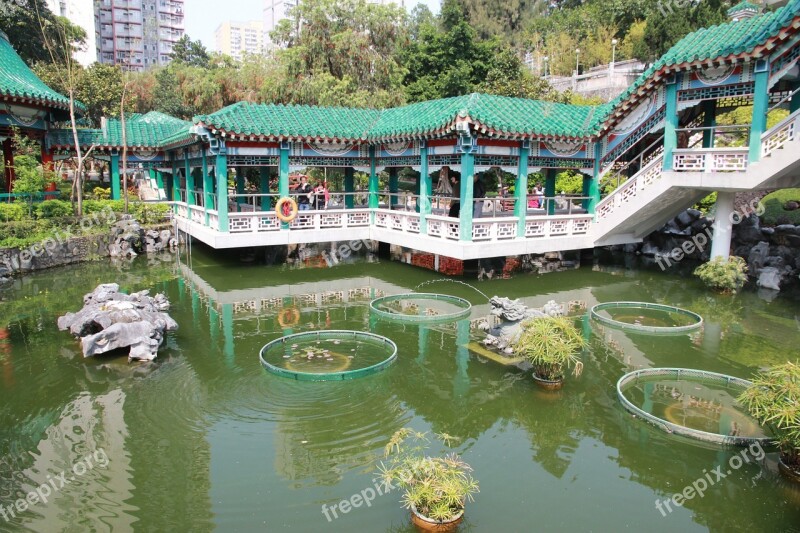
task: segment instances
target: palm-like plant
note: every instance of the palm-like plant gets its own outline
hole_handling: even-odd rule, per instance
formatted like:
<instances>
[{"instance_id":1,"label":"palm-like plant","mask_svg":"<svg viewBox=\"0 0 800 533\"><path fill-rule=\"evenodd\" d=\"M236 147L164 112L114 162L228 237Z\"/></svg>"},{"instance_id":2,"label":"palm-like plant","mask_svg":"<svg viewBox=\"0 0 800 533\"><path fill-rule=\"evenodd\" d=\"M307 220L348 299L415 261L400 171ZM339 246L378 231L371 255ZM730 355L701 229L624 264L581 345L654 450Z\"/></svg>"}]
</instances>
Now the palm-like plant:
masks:
<instances>
[{"instance_id":1,"label":"palm-like plant","mask_svg":"<svg viewBox=\"0 0 800 533\"><path fill-rule=\"evenodd\" d=\"M772 429L785 464L796 472L800 472L800 366L796 363L789 362L774 367L757 375L750 386L739 396L738 401L748 409L752 416L762 424Z\"/></svg>"},{"instance_id":2,"label":"palm-like plant","mask_svg":"<svg viewBox=\"0 0 800 533\"><path fill-rule=\"evenodd\" d=\"M525 321L522 325L522 332L513 347L515 353L526 358L533 365L535 376L548 381L558 381L563 380L566 368L574 367L574 375L580 375L583 365L578 356L580 352L587 344L580 331L576 328L572 319L565 317L541 317Z\"/></svg>"},{"instance_id":3,"label":"palm-like plant","mask_svg":"<svg viewBox=\"0 0 800 533\"><path fill-rule=\"evenodd\" d=\"M478 482L471 476L472 468L455 453L442 456L429 456L424 454L431 443L426 433L404 428L394 434L385 448L386 463L382 462L379 468L379 474L386 488L397 486L405 490L402 500L405 508L414 509L423 516L438 522L445 522L458 518L463 511L467 501L473 501L473 494L479 491ZM444 442L449 444L453 437L445 434L437 435Z\"/></svg>"}]
</instances>

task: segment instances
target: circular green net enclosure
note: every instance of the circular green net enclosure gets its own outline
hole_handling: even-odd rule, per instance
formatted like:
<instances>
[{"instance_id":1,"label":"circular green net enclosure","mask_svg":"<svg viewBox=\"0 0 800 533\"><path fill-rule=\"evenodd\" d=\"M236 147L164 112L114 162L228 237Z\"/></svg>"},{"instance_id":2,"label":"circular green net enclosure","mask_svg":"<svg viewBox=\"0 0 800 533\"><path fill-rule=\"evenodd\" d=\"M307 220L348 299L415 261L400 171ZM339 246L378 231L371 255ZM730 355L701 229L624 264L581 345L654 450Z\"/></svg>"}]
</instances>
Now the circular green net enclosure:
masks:
<instances>
[{"instance_id":1,"label":"circular green net enclosure","mask_svg":"<svg viewBox=\"0 0 800 533\"><path fill-rule=\"evenodd\" d=\"M770 436L735 399L752 382L731 376L701 370L669 368L652 368L634 371L623 376L617 383L618 398L626 410L653 425L670 433L713 444L735 446L748 446L755 443L766 445L772 444Z\"/></svg>"},{"instance_id":2,"label":"circular green net enclosure","mask_svg":"<svg viewBox=\"0 0 800 533\"><path fill-rule=\"evenodd\" d=\"M591 317L602 324L619 329L650 334L662 335L681 334L697 330L703 326L703 318L696 313L673 306L644 302L620 302L597 303L590 311Z\"/></svg>"},{"instance_id":3,"label":"circular green net enclosure","mask_svg":"<svg viewBox=\"0 0 800 533\"><path fill-rule=\"evenodd\" d=\"M465 318L470 315L472 306L470 302L462 298L448 295L429 293L408 293L381 297L370 301L370 311L384 319L409 323L449 322Z\"/></svg>"},{"instance_id":4,"label":"circular green net enclosure","mask_svg":"<svg viewBox=\"0 0 800 533\"><path fill-rule=\"evenodd\" d=\"M280 376L303 381L329 381L353 379L369 375L384 369L394 362L397 356L397 347L394 342L385 337L367 332L344 330L323 330L284 336L265 345L259 354L262 365L271 372Z\"/></svg>"}]
</instances>

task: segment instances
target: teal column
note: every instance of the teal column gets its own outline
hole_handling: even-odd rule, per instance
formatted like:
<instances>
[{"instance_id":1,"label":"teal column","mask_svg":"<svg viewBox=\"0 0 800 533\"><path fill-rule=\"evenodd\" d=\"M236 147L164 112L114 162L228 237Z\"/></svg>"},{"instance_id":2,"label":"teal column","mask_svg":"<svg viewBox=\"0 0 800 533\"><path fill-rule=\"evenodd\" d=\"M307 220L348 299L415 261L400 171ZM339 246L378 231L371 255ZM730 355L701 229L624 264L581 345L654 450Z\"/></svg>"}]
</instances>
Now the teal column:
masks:
<instances>
[{"instance_id":1,"label":"teal column","mask_svg":"<svg viewBox=\"0 0 800 533\"><path fill-rule=\"evenodd\" d=\"M369 184L368 188L369 194L369 208L374 209L379 207L379 198L378 194L379 186L379 180L376 168L376 159L375 146L369 146L370 169Z\"/></svg>"},{"instance_id":2,"label":"teal column","mask_svg":"<svg viewBox=\"0 0 800 533\"><path fill-rule=\"evenodd\" d=\"M121 198L120 176L119 159L119 155L110 155L110 169L111 191L111 199L116 200Z\"/></svg>"},{"instance_id":3,"label":"teal column","mask_svg":"<svg viewBox=\"0 0 800 533\"><path fill-rule=\"evenodd\" d=\"M388 169L389 179L389 185L390 199L389 208L392 209L399 203L399 198L398 194L399 188L399 182L398 169L395 167L391 167Z\"/></svg>"},{"instance_id":4,"label":"teal column","mask_svg":"<svg viewBox=\"0 0 800 533\"><path fill-rule=\"evenodd\" d=\"M586 197L582 202L582 207L588 211L591 204L590 192L593 179L592 177L585 174L583 174L582 186L581 195Z\"/></svg>"},{"instance_id":5,"label":"teal column","mask_svg":"<svg viewBox=\"0 0 800 533\"><path fill-rule=\"evenodd\" d=\"M179 192L180 186L180 175L178 171L178 163L176 159L173 159L172 164L172 174L171 193L171 197L173 201L179 201L181 200ZM177 212L177 205L174 210Z\"/></svg>"},{"instance_id":6,"label":"teal column","mask_svg":"<svg viewBox=\"0 0 800 533\"><path fill-rule=\"evenodd\" d=\"M205 225L209 226L209 210L213 208L214 202L213 181L209 171L206 151L203 147L202 154L202 168L205 220Z\"/></svg>"},{"instance_id":7,"label":"teal column","mask_svg":"<svg viewBox=\"0 0 800 533\"><path fill-rule=\"evenodd\" d=\"M189 157L188 150L185 151L184 172L185 178L186 200L187 205L193 205L194 203L193 199L194 185L194 177L192 173L189 161Z\"/></svg>"},{"instance_id":8,"label":"teal column","mask_svg":"<svg viewBox=\"0 0 800 533\"><path fill-rule=\"evenodd\" d=\"M284 197L289 197L289 177L290 169L289 160L290 150L288 141L280 144L279 154L280 152L279 167L279 181L278 185L279 189L279 195L282 199ZM281 229L288 230L290 224L283 222L281 224Z\"/></svg>"},{"instance_id":9,"label":"teal column","mask_svg":"<svg viewBox=\"0 0 800 533\"><path fill-rule=\"evenodd\" d=\"M793 113L799 109L800 109L800 91L794 94L790 102L790 113ZM793 84L792 89L794 91L800 89L800 82Z\"/></svg>"},{"instance_id":10,"label":"teal column","mask_svg":"<svg viewBox=\"0 0 800 533\"><path fill-rule=\"evenodd\" d=\"M473 202L474 176L474 154L465 152L461 156L461 170L460 193L461 202L460 209L460 241L471 241L473 232L473 211L474 207Z\"/></svg>"},{"instance_id":11,"label":"teal column","mask_svg":"<svg viewBox=\"0 0 800 533\"><path fill-rule=\"evenodd\" d=\"M587 194L590 197L586 207L588 213L593 214L596 212L596 205L601 201L600 178L600 160L602 147L600 142L596 142L595 147L595 156L593 174L589 183Z\"/></svg>"},{"instance_id":12,"label":"teal column","mask_svg":"<svg viewBox=\"0 0 800 533\"><path fill-rule=\"evenodd\" d=\"M228 209L228 182L227 159L226 153L219 153L216 157L216 164L215 168L217 195L217 209L219 225L218 231L223 232L229 232ZM220 152L224 149L220 146Z\"/></svg>"},{"instance_id":13,"label":"teal column","mask_svg":"<svg viewBox=\"0 0 800 533\"><path fill-rule=\"evenodd\" d=\"M676 75L676 80L666 85L666 89L664 141L663 170L670 171L673 169L673 154L674 150L677 146L677 129L679 125L679 118L677 110L677 92L678 84Z\"/></svg>"},{"instance_id":14,"label":"teal column","mask_svg":"<svg viewBox=\"0 0 800 533\"><path fill-rule=\"evenodd\" d=\"M236 184L237 204L242 204L246 203L246 199L242 196L245 192L245 169L242 167L236 167Z\"/></svg>"},{"instance_id":15,"label":"teal column","mask_svg":"<svg viewBox=\"0 0 800 533\"><path fill-rule=\"evenodd\" d=\"M703 110L703 128L714 128L716 125L716 100L706 100L702 102ZM702 148L714 148L714 130L704 129L703 132L703 139Z\"/></svg>"},{"instance_id":16,"label":"teal column","mask_svg":"<svg viewBox=\"0 0 800 533\"><path fill-rule=\"evenodd\" d=\"M419 199L418 203L420 216L420 234L427 235L427 217L432 213L432 206L430 198L432 195L432 182L429 170L428 157L428 150L426 140L420 141L420 174L419 181L420 185L419 194Z\"/></svg>"},{"instance_id":17,"label":"teal column","mask_svg":"<svg viewBox=\"0 0 800 533\"><path fill-rule=\"evenodd\" d=\"M755 66L755 75L752 119L750 132L749 153L749 162L755 162L760 160L761 152L761 136L766 130L768 106L769 106L769 93L768 89L769 75L769 63L764 60L757 60Z\"/></svg>"},{"instance_id":18,"label":"teal column","mask_svg":"<svg viewBox=\"0 0 800 533\"><path fill-rule=\"evenodd\" d=\"M546 169L545 174L545 200L547 207L547 215L554 215L556 206L554 200L556 193L556 179L557 169Z\"/></svg>"},{"instance_id":19,"label":"teal column","mask_svg":"<svg viewBox=\"0 0 800 533\"><path fill-rule=\"evenodd\" d=\"M197 191L198 187L198 183L203 184L203 176L201 168L194 168L190 173L190 179L186 186L194 193L189 197L190 205L201 205L201 199L199 195L203 193Z\"/></svg>"},{"instance_id":20,"label":"teal column","mask_svg":"<svg viewBox=\"0 0 800 533\"><path fill-rule=\"evenodd\" d=\"M269 167L259 167L259 188L261 194L269 194ZM261 196L260 207L262 211L269 211L272 207L269 197Z\"/></svg>"},{"instance_id":21,"label":"teal column","mask_svg":"<svg viewBox=\"0 0 800 533\"><path fill-rule=\"evenodd\" d=\"M344 185L345 193L350 193L345 195L345 208L350 209L354 208L354 198L352 194L355 188L354 177L354 169L351 167L346 167L344 171Z\"/></svg>"},{"instance_id":22,"label":"teal column","mask_svg":"<svg viewBox=\"0 0 800 533\"><path fill-rule=\"evenodd\" d=\"M530 145L529 141L521 141L520 148L517 178L515 184L515 215L518 220L517 233L518 237L524 237L526 229L527 205L528 173L529 165Z\"/></svg>"},{"instance_id":23,"label":"teal column","mask_svg":"<svg viewBox=\"0 0 800 533\"><path fill-rule=\"evenodd\" d=\"M235 350L234 344L233 323L233 305L229 303L222 305L222 315L224 344L224 354L228 360L232 363L233 361Z\"/></svg>"}]
</instances>

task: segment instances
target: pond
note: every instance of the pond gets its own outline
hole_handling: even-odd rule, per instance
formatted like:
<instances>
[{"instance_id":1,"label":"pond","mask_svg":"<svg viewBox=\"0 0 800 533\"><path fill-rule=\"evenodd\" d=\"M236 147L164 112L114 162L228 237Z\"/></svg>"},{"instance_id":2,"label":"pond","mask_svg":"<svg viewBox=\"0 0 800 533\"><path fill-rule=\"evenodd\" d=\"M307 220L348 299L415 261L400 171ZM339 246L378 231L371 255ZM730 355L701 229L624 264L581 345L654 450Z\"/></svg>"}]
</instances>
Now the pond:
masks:
<instances>
[{"instance_id":1,"label":"pond","mask_svg":"<svg viewBox=\"0 0 800 533\"><path fill-rule=\"evenodd\" d=\"M582 319L583 331L590 338L581 377L569 377L562 392L538 390L528 372L487 360L472 348L482 335L469 322L489 312L487 299L465 285L446 282L425 284L424 290L466 298L473 306L470 318L446 323L412 323L381 318L369 310L369 301L380 296L405 293L438 275L409 265L355 260L331 268L243 265L233 256L210 254L195 246L192 257L164 261L141 259L120 270L103 261L39 273L17 280L0 292L0 492L0 530L199 531L413 531L399 491L376 495L368 504L343 512L338 502L374 490L376 470L389 437L401 427L456 436L452 446L473 468L481 491L468 507L462 531L583 530L714 531L740 530L799 531L800 491L778 477L774 452L729 468L740 449L722 449L677 438L627 414L616 398L615 382L630 369L685 366L749 379L761 368L795 355L800 341L800 308L791 294L774 298L748 291L735 297L712 296L686 274L611 266L589 266L572 271L471 283L488 295L508 296L539 308L550 300L586 309L603 301L650 301L698 312L706 320L702 331L669 337L616 330ZM82 359L77 341L55 327L57 315L79 309L83 296L99 283L113 281L129 291L147 288L167 294L180 329L170 333L155 363L129 365L124 356ZM297 381L265 371L258 357L263 345L282 336L322 329L368 331L390 338L398 347L397 361L375 374L348 381ZM660 413L704 428L718 422L716 409L733 409L721 390L677 391L700 399L672 408L672 383L658 384L669 396ZM358 346L324 346L276 358L298 366L345 366ZM721 465L731 471L698 496L666 511L657 505ZM23 511L7 509L12 502L49 484L50 495Z\"/></svg>"}]
</instances>

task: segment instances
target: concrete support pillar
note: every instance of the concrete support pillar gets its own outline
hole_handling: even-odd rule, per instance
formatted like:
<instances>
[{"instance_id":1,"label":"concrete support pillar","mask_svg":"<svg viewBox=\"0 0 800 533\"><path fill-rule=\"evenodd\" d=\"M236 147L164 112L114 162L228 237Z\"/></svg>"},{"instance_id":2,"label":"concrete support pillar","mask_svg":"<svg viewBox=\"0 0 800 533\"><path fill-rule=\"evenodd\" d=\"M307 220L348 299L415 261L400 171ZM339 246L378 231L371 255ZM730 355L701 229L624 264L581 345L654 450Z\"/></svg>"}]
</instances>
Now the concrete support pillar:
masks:
<instances>
[{"instance_id":1,"label":"concrete support pillar","mask_svg":"<svg viewBox=\"0 0 800 533\"><path fill-rule=\"evenodd\" d=\"M355 190L354 175L354 169L351 167L346 167L344 170L344 189L346 194L345 197L345 208L350 209L354 208L354 198L352 194Z\"/></svg>"},{"instance_id":2,"label":"concrete support pillar","mask_svg":"<svg viewBox=\"0 0 800 533\"><path fill-rule=\"evenodd\" d=\"M261 194L269 194L269 178L270 176L268 167L259 167L259 189ZM260 207L261 211L271 211L272 205L269 197L262 196L260 200Z\"/></svg>"},{"instance_id":3,"label":"concrete support pillar","mask_svg":"<svg viewBox=\"0 0 800 533\"><path fill-rule=\"evenodd\" d=\"M431 214L432 210L431 195L432 197L432 181L429 170L428 157L428 150L426 141L420 141L420 166L419 189L418 211L420 215L420 234L427 235L427 217Z\"/></svg>"},{"instance_id":4,"label":"concrete support pillar","mask_svg":"<svg viewBox=\"0 0 800 533\"><path fill-rule=\"evenodd\" d=\"M461 170L460 193L460 241L472 241L473 227L473 216L474 204L473 200L474 178L474 154L470 152L466 152L461 154Z\"/></svg>"},{"instance_id":5,"label":"concrete support pillar","mask_svg":"<svg viewBox=\"0 0 800 533\"><path fill-rule=\"evenodd\" d=\"M679 126L679 118L677 108L677 96L678 82L677 78L666 85L665 104L664 152L663 166L663 170L670 171L673 169L673 153L677 146L677 130Z\"/></svg>"},{"instance_id":6,"label":"concrete support pillar","mask_svg":"<svg viewBox=\"0 0 800 533\"><path fill-rule=\"evenodd\" d=\"M110 170L111 192L111 200L119 200L121 197L120 170L119 161L119 155L110 155L110 164L109 162Z\"/></svg>"},{"instance_id":7,"label":"concrete support pillar","mask_svg":"<svg viewBox=\"0 0 800 533\"><path fill-rule=\"evenodd\" d=\"M226 153L221 153L216 156L216 163L215 167L217 194L217 209L220 232L229 232L228 207L228 181L227 158Z\"/></svg>"},{"instance_id":8,"label":"concrete support pillar","mask_svg":"<svg viewBox=\"0 0 800 533\"><path fill-rule=\"evenodd\" d=\"M13 142L11 138L6 138L2 144L5 179L7 192L11 192L13 188L13 183L15 178L14 167Z\"/></svg>"},{"instance_id":9,"label":"concrete support pillar","mask_svg":"<svg viewBox=\"0 0 800 533\"><path fill-rule=\"evenodd\" d=\"M757 60L755 64L753 106L753 110L750 133L749 152L749 162L755 162L760 160L761 152L761 136L766 130L767 118L767 114L769 106L769 93L768 89L769 75L769 63L764 60Z\"/></svg>"},{"instance_id":10,"label":"concrete support pillar","mask_svg":"<svg viewBox=\"0 0 800 533\"><path fill-rule=\"evenodd\" d=\"M545 169L545 200L547 208L547 215L554 215L556 206L554 199L556 195L556 175L559 169Z\"/></svg>"},{"instance_id":11,"label":"concrete support pillar","mask_svg":"<svg viewBox=\"0 0 800 533\"><path fill-rule=\"evenodd\" d=\"M208 165L207 154L205 148L202 151L202 164L203 186L205 217L205 225L209 226L209 210L214 209L214 187L212 178L209 171Z\"/></svg>"},{"instance_id":12,"label":"concrete support pillar","mask_svg":"<svg viewBox=\"0 0 800 533\"><path fill-rule=\"evenodd\" d=\"M706 100L702 102L703 112L703 128L712 128L716 126L716 100ZM714 130L705 129L703 132L703 142L702 144L703 148L714 148Z\"/></svg>"},{"instance_id":13,"label":"concrete support pillar","mask_svg":"<svg viewBox=\"0 0 800 533\"><path fill-rule=\"evenodd\" d=\"M390 197L389 208L394 209L396 205L400 203L398 194L399 188L399 177L398 168L393 167L388 168L389 180L389 187Z\"/></svg>"},{"instance_id":14,"label":"concrete support pillar","mask_svg":"<svg viewBox=\"0 0 800 533\"><path fill-rule=\"evenodd\" d=\"M719 257L728 258L730 253L730 249L732 236L732 216L734 212L734 203L735 193L731 192L717 192L715 220L713 226L713 235L711 251L711 258Z\"/></svg>"},{"instance_id":15,"label":"concrete support pillar","mask_svg":"<svg viewBox=\"0 0 800 533\"><path fill-rule=\"evenodd\" d=\"M245 194L245 168L241 167L236 167L236 192L237 196L236 203L238 204L242 204L246 203L246 199L243 195Z\"/></svg>"},{"instance_id":16,"label":"concrete support pillar","mask_svg":"<svg viewBox=\"0 0 800 533\"><path fill-rule=\"evenodd\" d=\"M524 237L526 229L527 203L528 179L528 173L530 149L530 145L529 141L521 141L517 177L515 183L515 215L518 219L517 232L517 236Z\"/></svg>"}]
</instances>

